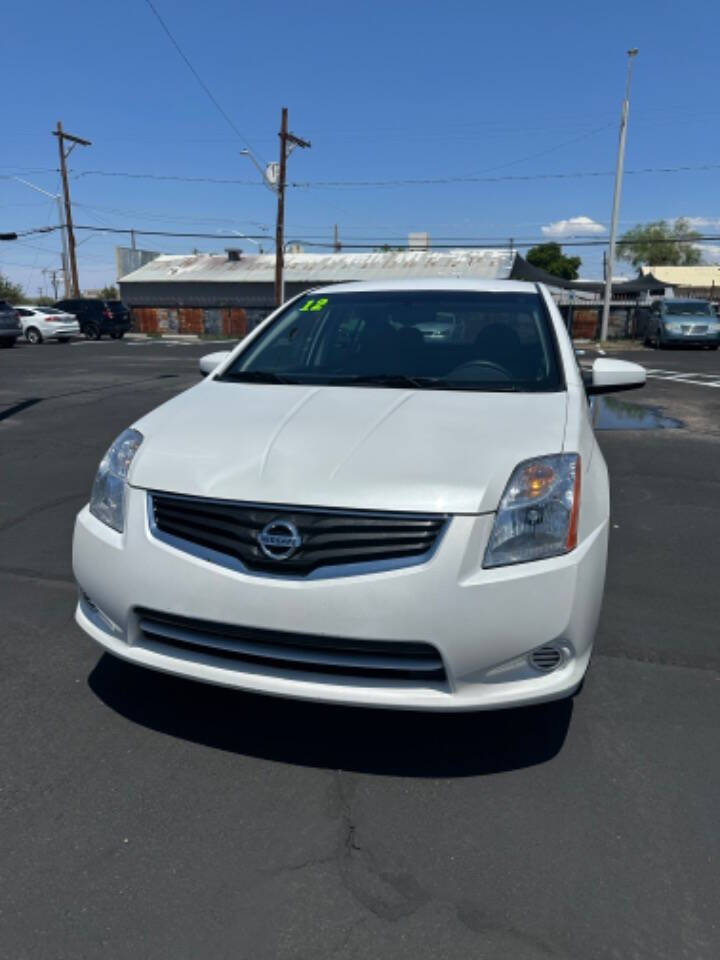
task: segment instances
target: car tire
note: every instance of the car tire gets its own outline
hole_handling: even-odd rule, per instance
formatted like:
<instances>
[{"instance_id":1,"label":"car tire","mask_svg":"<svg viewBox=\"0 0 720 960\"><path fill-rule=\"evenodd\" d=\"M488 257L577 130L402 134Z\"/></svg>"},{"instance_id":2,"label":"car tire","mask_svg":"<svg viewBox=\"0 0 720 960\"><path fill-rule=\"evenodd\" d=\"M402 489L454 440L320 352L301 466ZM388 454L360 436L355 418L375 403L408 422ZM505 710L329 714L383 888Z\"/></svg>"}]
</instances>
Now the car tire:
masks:
<instances>
[{"instance_id":1,"label":"car tire","mask_svg":"<svg viewBox=\"0 0 720 960\"><path fill-rule=\"evenodd\" d=\"M100 328L97 324L92 323L88 323L85 327L83 331L86 339L93 340L100 340L102 335Z\"/></svg>"},{"instance_id":2,"label":"car tire","mask_svg":"<svg viewBox=\"0 0 720 960\"><path fill-rule=\"evenodd\" d=\"M15 338L2 338L0 341L0 348L7 349L11 348L15 346Z\"/></svg>"},{"instance_id":3,"label":"car tire","mask_svg":"<svg viewBox=\"0 0 720 960\"><path fill-rule=\"evenodd\" d=\"M43 337L40 331L34 327L28 327L25 332L25 338L27 342L33 345L40 345L43 341Z\"/></svg>"},{"instance_id":4,"label":"car tire","mask_svg":"<svg viewBox=\"0 0 720 960\"><path fill-rule=\"evenodd\" d=\"M112 339L117 340L121 340L124 336L124 330L115 330L110 333Z\"/></svg>"}]
</instances>

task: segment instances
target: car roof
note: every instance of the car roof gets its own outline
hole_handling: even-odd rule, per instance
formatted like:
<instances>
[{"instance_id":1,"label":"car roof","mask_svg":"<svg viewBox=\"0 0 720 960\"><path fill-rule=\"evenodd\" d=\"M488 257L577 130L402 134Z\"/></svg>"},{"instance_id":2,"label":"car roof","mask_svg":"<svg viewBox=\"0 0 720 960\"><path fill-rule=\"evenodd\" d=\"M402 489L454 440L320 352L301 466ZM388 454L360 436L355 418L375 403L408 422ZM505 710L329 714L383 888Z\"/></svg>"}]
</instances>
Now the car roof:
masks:
<instances>
[{"instance_id":1,"label":"car roof","mask_svg":"<svg viewBox=\"0 0 720 960\"><path fill-rule=\"evenodd\" d=\"M537 291L537 285L531 282L511 280L484 280L468 278L443 278L429 277L404 280L372 281L351 281L313 288L313 293L389 292L451 291L460 292L493 292L532 293Z\"/></svg>"}]
</instances>

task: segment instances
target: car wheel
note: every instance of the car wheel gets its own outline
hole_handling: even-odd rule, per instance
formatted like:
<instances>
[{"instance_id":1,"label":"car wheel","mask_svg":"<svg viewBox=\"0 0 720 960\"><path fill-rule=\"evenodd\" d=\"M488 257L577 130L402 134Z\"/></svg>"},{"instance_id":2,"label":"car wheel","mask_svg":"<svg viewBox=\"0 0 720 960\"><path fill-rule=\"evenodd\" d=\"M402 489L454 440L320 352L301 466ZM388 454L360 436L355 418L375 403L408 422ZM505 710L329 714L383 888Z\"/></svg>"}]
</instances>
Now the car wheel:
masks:
<instances>
[{"instance_id":1,"label":"car wheel","mask_svg":"<svg viewBox=\"0 0 720 960\"><path fill-rule=\"evenodd\" d=\"M115 330L111 332L111 338L117 340L122 339L124 335L124 331L122 330Z\"/></svg>"},{"instance_id":2,"label":"car wheel","mask_svg":"<svg viewBox=\"0 0 720 960\"><path fill-rule=\"evenodd\" d=\"M90 340L101 340L101 331L98 325L90 323L85 326L84 331L85 337Z\"/></svg>"},{"instance_id":3,"label":"car wheel","mask_svg":"<svg viewBox=\"0 0 720 960\"><path fill-rule=\"evenodd\" d=\"M718 346L716 343L715 345L712 345L708 348L713 351L714 351L718 350Z\"/></svg>"},{"instance_id":4,"label":"car wheel","mask_svg":"<svg viewBox=\"0 0 720 960\"><path fill-rule=\"evenodd\" d=\"M15 338L2 338L0 341L0 348L8 349L14 347L15 343Z\"/></svg>"},{"instance_id":5,"label":"car wheel","mask_svg":"<svg viewBox=\"0 0 720 960\"><path fill-rule=\"evenodd\" d=\"M43 339L42 335L38 329L34 327L29 327L25 332L25 338L30 344L37 345L42 343Z\"/></svg>"}]
</instances>

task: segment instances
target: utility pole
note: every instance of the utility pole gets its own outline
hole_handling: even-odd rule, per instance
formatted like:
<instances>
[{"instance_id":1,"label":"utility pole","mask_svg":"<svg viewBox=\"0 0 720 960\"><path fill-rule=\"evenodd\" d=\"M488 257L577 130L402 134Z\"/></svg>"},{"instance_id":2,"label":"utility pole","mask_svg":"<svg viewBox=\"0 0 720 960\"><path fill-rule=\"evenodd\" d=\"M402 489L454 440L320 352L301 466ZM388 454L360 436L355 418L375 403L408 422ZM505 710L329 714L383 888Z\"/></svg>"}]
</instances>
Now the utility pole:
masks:
<instances>
[{"instance_id":1,"label":"utility pole","mask_svg":"<svg viewBox=\"0 0 720 960\"><path fill-rule=\"evenodd\" d=\"M65 212L65 225L67 232L71 295L77 299L80 295L72 219L71 205L67 175L66 160L76 145L90 146L91 142L67 133L63 131L61 122L57 121L57 128L53 133L58 139L58 143ZM66 153L64 144L65 139L71 144Z\"/></svg>"},{"instance_id":2,"label":"utility pole","mask_svg":"<svg viewBox=\"0 0 720 960\"><path fill-rule=\"evenodd\" d=\"M54 299L57 300L58 298L58 284L57 277L58 271L55 269L44 269L42 273L50 276L53 289Z\"/></svg>"},{"instance_id":3,"label":"utility pole","mask_svg":"<svg viewBox=\"0 0 720 960\"><path fill-rule=\"evenodd\" d=\"M342 246L340 242L339 237L338 225L336 223L334 226L334 234L333 249L335 253L341 252Z\"/></svg>"},{"instance_id":4,"label":"utility pole","mask_svg":"<svg viewBox=\"0 0 720 960\"><path fill-rule=\"evenodd\" d=\"M638 52L638 48L632 48L627 51L628 61L625 95L622 105L613 201L608 254L605 269L605 285L600 336L601 340L607 339L608 332L609 314L612 289L612 272L615 255L617 224L622 180L629 102L630 85L633 61Z\"/></svg>"},{"instance_id":5,"label":"utility pole","mask_svg":"<svg viewBox=\"0 0 720 960\"><path fill-rule=\"evenodd\" d=\"M280 143L280 155L277 189L276 250L275 277L275 303L277 307L283 303L284 297L284 205L286 182L286 174L287 158L294 147L311 148L311 143L296 136L288 131L288 109L283 106L281 117L281 128L279 133Z\"/></svg>"}]
</instances>

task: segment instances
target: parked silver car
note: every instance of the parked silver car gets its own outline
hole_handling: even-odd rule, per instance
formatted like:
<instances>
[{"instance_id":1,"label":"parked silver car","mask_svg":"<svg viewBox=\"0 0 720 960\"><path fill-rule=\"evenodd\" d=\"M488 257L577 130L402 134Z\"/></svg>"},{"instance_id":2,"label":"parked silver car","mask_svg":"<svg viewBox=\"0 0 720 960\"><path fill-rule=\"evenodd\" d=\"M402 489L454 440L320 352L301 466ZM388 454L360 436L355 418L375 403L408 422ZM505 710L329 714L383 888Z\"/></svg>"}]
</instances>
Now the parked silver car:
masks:
<instances>
[{"instance_id":1,"label":"parked silver car","mask_svg":"<svg viewBox=\"0 0 720 960\"><path fill-rule=\"evenodd\" d=\"M668 346L680 344L702 346L715 350L720 346L720 322L713 305L708 300L674 299L665 299L654 302L645 330L644 341L647 346L654 345L661 349Z\"/></svg>"}]
</instances>

